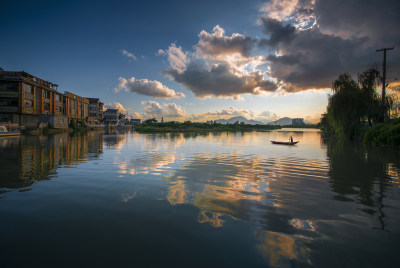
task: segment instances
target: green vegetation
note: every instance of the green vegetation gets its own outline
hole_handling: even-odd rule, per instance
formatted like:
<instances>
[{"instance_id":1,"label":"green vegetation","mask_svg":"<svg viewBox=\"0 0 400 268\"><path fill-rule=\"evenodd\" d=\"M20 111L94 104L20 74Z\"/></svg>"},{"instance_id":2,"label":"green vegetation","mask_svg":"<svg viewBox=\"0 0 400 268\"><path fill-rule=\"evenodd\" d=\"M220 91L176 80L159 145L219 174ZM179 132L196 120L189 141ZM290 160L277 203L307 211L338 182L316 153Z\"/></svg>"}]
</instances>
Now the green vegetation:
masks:
<instances>
[{"instance_id":1,"label":"green vegetation","mask_svg":"<svg viewBox=\"0 0 400 268\"><path fill-rule=\"evenodd\" d=\"M284 128L318 128L318 124L309 124L305 125L286 125L280 127Z\"/></svg>"},{"instance_id":2,"label":"green vegetation","mask_svg":"<svg viewBox=\"0 0 400 268\"><path fill-rule=\"evenodd\" d=\"M366 133L364 138L364 142L369 143L376 145L388 147L392 147L400 149L400 119L395 119L388 122L382 123L372 127L368 129Z\"/></svg>"},{"instance_id":3,"label":"green vegetation","mask_svg":"<svg viewBox=\"0 0 400 268\"><path fill-rule=\"evenodd\" d=\"M50 133L51 128L52 130L51 126L46 126L42 128L41 127L40 131L42 135L49 135Z\"/></svg>"},{"instance_id":4,"label":"green vegetation","mask_svg":"<svg viewBox=\"0 0 400 268\"><path fill-rule=\"evenodd\" d=\"M233 124L226 124L215 123L211 124L203 123L199 123L188 121L183 122L185 123L175 122L165 122L159 123L156 119L152 118L144 121L142 125L135 128L136 131L141 132L188 132L211 131L243 131L264 130L268 130L279 129L279 126L263 125L249 125L242 123L237 122Z\"/></svg>"},{"instance_id":5,"label":"green vegetation","mask_svg":"<svg viewBox=\"0 0 400 268\"><path fill-rule=\"evenodd\" d=\"M71 119L69 123L69 128L73 130L72 131L84 132L86 130L85 127L84 122L80 120L75 120Z\"/></svg>"},{"instance_id":6,"label":"green vegetation","mask_svg":"<svg viewBox=\"0 0 400 268\"><path fill-rule=\"evenodd\" d=\"M332 89L334 93L330 96L327 108L327 112L321 118L320 126L325 136L332 136L351 139L357 138L362 139L366 142L384 146L390 146L399 148L400 142L400 124L398 120L390 121L383 123L384 119L391 116L387 113L393 104L393 100L390 96L386 96L385 105L375 89L380 80L379 72L372 68L358 75L358 82L354 81L349 74L341 74L338 79L333 82Z\"/></svg>"}]
</instances>

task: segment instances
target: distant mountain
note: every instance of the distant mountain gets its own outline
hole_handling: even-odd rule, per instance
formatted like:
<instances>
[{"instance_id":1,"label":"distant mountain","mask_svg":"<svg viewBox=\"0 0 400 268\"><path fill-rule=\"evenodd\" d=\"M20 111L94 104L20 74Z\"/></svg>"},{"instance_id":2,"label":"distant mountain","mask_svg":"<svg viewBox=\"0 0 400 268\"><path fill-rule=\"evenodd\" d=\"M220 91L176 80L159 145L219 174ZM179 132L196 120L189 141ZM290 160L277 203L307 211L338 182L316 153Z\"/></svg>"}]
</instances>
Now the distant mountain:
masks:
<instances>
[{"instance_id":1,"label":"distant mountain","mask_svg":"<svg viewBox=\"0 0 400 268\"><path fill-rule=\"evenodd\" d=\"M269 122L268 125L281 125L279 126L287 125L291 125L292 123L292 118L286 117L279 119L275 121Z\"/></svg>"},{"instance_id":2,"label":"distant mountain","mask_svg":"<svg viewBox=\"0 0 400 268\"><path fill-rule=\"evenodd\" d=\"M229 119L219 119L215 121L218 123L225 124L230 123L228 124L233 124L238 121L240 123L242 122L246 124L256 125L257 124L261 125L265 124L259 121L251 120L249 120L242 116L236 116L238 117L233 117Z\"/></svg>"}]
</instances>

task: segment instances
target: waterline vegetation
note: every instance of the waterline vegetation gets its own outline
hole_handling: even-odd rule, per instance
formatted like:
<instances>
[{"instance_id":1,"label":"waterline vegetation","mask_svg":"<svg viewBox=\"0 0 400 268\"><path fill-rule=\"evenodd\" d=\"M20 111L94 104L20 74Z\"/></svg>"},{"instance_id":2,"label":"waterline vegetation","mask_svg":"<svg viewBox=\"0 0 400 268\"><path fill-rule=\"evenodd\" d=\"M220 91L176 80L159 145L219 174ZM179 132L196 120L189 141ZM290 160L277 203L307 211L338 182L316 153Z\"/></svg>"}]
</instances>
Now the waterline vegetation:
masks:
<instances>
[{"instance_id":1,"label":"waterline vegetation","mask_svg":"<svg viewBox=\"0 0 400 268\"><path fill-rule=\"evenodd\" d=\"M188 132L211 131L244 131L265 130L269 130L280 129L280 126L268 125L252 125L236 122L233 124L223 124L214 122L213 124L196 122L186 121L182 123L178 122L159 122L154 118L143 121L142 125L136 127L134 131L141 132Z\"/></svg>"},{"instance_id":2,"label":"waterline vegetation","mask_svg":"<svg viewBox=\"0 0 400 268\"><path fill-rule=\"evenodd\" d=\"M371 68L366 71L358 75L358 82L354 81L352 77L346 73L340 75L332 84L333 93L329 98L326 113L322 115L320 126L325 136L333 136L341 138L356 139L361 139L366 142L370 142L376 145L396 147L398 148L400 144L400 120L384 120L390 117L390 109L393 105L393 98L387 95L383 101L381 96L377 93L376 88L380 81L380 74L375 68Z\"/></svg>"}]
</instances>

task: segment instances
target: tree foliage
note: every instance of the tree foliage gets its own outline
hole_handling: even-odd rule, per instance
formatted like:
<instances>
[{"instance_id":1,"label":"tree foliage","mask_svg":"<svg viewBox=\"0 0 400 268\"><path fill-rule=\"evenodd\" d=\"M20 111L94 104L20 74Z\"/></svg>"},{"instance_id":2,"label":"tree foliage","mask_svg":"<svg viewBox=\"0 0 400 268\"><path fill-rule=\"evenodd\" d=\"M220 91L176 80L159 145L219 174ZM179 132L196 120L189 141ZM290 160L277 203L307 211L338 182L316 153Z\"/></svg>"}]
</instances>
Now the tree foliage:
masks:
<instances>
[{"instance_id":1,"label":"tree foliage","mask_svg":"<svg viewBox=\"0 0 400 268\"><path fill-rule=\"evenodd\" d=\"M236 122L233 124L223 124L215 122L211 124L207 123L186 121L182 123L173 121L171 122L158 122L154 119L149 119L144 121L142 125L136 127L135 130L139 132L186 132L209 131L245 131L262 130L266 130L279 129L281 126L263 125L249 125L242 123Z\"/></svg>"},{"instance_id":2,"label":"tree foliage","mask_svg":"<svg viewBox=\"0 0 400 268\"><path fill-rule=\"evenodd\" d=\"M332 134L339 137L353 138L356 136L361 136L365 130L366 124L371 125L380 121L383 116L380 104L381 100L375 89L380 77L378 70L371 68L366 71L358 75L358 83L347 73L340 75L332 84L333 95L329 96L327 111L321 118L321 128L325 134Z\"/></svg>"}]
</instances>

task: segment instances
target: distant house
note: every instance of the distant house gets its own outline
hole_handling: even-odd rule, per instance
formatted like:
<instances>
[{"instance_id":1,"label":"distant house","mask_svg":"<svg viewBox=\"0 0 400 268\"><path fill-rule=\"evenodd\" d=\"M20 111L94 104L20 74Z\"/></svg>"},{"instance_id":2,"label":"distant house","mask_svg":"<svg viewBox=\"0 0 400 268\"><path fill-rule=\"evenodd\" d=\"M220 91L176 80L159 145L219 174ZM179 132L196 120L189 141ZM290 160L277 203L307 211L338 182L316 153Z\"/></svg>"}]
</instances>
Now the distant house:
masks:
<instances>
[{"instance_id":1,"label":"distant house","mask_svg":"<svg viewBox=\"0 0 400 268\"><path fill-rule=\"evenodd\" d=\"M130 124L135 125L141 124L141 119L130 119Z\"/></svg>"},{"instance_id":2,"label":"distant house","mask_svg":"<svg viewBox=\"0 0 400 268\"><path fill-rule=\"evenodd\" d=\"M304 119L302 118L293 118L292 121L292 125L305 125Z\"/></svg>"},{"instance_id":3,"label":"distant house","mask_svg":"<svg viewBox=\"0 0 400 268\"><path fill-rule=\"evenodd\" d=\"M117 125L119 121L119 114L120 114L117 109L107 109L104 113L104 124L109 125Z\"/></svg>"}]
</instances>

